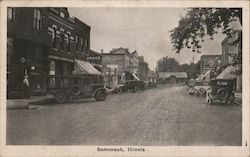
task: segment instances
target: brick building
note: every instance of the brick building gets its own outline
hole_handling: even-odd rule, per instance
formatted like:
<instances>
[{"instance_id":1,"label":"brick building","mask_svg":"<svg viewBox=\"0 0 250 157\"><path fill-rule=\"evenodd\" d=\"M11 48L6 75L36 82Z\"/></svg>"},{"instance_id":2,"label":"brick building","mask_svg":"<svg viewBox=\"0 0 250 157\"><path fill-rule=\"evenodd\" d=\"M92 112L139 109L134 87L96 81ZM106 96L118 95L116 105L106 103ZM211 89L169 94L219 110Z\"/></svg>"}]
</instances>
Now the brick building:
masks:
<instances>
[{"instance_id":1,"label":"brick building","mask_svg":"<svg viewBox=\"0 0 250 157\"><path fill-rule=\"evenodd\" d=\"M67 8L23 8L17 7L15 8L8 8L7 43L7 87L8 93L20 90L24 75L28 75L29 77L31 91L32 93L45 92L47 87L61 85L67 83L67 80L59 80L59 76L73 73L75 65L75 59L82 61L86 60L86 56L90 53L90 27L76 18L71 17L68 12Z\"/></svg>"},{"instance_id":2,"label":"brick building","mask_svg":"<svg viewBox=\"0 0 250 157\"><path fill-rule=\"evenodd\" d=\"M139 76L140 80L147 80L148 72L149 70L148 65L149 64L144 61L144 57L142 56L140 56L138 57L139 61Z\"/></svg>"},{"instance_id":3,"label":"brick building","mask_svg":"<svg viewBox=\"0 0 250 157\"><path fill-rule=\"evenodd\" d=\"M226 37L222 42L222 55L221 64L223 69L224 69L218 77L231 79L235 79L236 81L236 90L239 92L243 91L242 90L242 33L241 35L242 31L240 30L235 30L235 31L231 33L231 35Z\"/></svg>"}]
</instances>

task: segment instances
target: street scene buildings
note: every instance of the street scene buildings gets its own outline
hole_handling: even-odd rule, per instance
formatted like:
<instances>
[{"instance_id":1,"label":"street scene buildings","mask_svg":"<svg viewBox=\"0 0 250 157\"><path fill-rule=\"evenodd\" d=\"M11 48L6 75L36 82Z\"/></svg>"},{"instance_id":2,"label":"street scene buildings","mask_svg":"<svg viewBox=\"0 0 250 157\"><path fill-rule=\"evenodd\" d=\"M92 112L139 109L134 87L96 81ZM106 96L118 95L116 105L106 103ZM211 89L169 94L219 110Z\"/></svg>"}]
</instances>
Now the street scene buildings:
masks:
<instances>
[{"instance_id":1,"label":"street scene buildings","mask_svg":"<svg viewBox=\"0 0 250 157\"><path fill-rule=\"evenodd\" d=\"M171 54L176 52L165 52L165 48L159 52L155 52L165 44L160 41L156 49L145 50L156 42L162 32L156 34L152 40L146 40L147 35L139 38L130 34L127 39L121 37L103 38L101 43L114 44L108 48L104 47L93 47L96 38L92 38L92 33L99 29L98 22L93 22L93 17L76 8L56 7L31 8L21 7L7 7L7 75L6 79L7 107L7 116L6 141L8 145L136 145L159 146L177 145L192 146L200 145L211 146L242 146L242 36L242 29L236 29L229 34L224 35L217 48L218 52L201 53L190 53L186 58ZM118 36L121 30L136 33L146 28L136 25L138 18L127 29L122 21L118 29L107 21L108 29L104 29L100 35L114 31ZM159 30L148 27L145 32L151 33ZM113 10L112 16L117 15L124 10ZM139 45L143 40L151 43ZM123 44L132 39L133 44ZM94 11L104 11L95 7ZM130 12L134 12L137 8L133 8ZM130 46L138 42L138 46ZM167 34L172 38L176 36ZM164 23L160 17L160 23ZM74 17L72 13L79 16ZM144 16L143 20L148 20ZM109 13L106 9L105 14Z\"/></svg>"}]
</instances>

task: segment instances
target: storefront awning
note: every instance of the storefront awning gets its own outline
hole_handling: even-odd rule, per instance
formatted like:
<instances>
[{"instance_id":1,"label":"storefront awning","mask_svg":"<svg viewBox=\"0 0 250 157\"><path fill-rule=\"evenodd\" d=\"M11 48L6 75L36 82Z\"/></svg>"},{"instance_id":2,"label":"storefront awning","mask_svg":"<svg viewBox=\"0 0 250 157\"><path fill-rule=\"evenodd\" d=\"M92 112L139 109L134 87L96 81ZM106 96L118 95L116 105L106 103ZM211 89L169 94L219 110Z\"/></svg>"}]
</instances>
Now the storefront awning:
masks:
<instances>
[{"instance_id":1,"label":"storefront awning","mask_svg":"<svg viewBox=\"0 0 250 157\"><path fill-rule=\"evenodd\" d=\"M75 59L74 62L75 60L74 70L74 74L84 74L97 75L101 75L101 73L88 62L80 60Z\"/></svg>"},{"instance_id":2,"label":"storefront awning","mask_svg":"<svg viewBox=\"0 0 250 157\"><path fill-rule=\"evenodd\" d=\"M231 65L232 66L229 66L222 71L216 78L219 79L235 79L236 77L237 76L233 73L236 69L236 67L235 67Z\"/></svg>"},{"instance_id":3,"label":"storefront awning","mask_svg":"<svg viewBox=\"0 0 250 157\"><path fill-rule=\"evenodd\" d=\"M200 75L196 80L198 81L201 80L210 80L210 74L211 70L209 70L204 74ZM204 78L205 78L206 79L204 79Z\"/></svg>"}]
</instances>

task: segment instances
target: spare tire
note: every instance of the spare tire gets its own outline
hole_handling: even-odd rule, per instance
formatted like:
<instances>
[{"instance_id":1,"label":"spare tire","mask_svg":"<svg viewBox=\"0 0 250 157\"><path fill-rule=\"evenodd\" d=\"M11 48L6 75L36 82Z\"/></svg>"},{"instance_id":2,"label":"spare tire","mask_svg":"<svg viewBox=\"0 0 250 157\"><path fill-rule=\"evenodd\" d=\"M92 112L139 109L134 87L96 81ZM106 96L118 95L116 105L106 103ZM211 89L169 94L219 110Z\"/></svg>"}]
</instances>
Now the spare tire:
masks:
<instances>
[{"instance_id":1,"label":"spare tire","mask_svg":"<svg viewBox=\"0 0 250 157\"><path fill-rule=\"evenodd\" d=\"M206 91L202 86L199 90L199 94L202 95L203 95L207 92Z\"/></svg>"},{"instance_id":2,"label":"spare tire","mask_svg":"<svg viewBox=\"0 0 250 157\"><path fill-rule=\"evenodd\" d=\"M80 89L79 85L73 85L71 88L71 94L75 96L77 96L81 94L81 87Z\"/></svg>"},{"instance_id":3,"label":"spare tire","mask_svg":"<svg viewBox=\"0 0 250 157\"><path fill-rule=\"evenodd\" d=\"M217 95L220 99L225 100L228 96L228 92L225 88L221 88L217 90Z\"/></svg>"}]
</instances>

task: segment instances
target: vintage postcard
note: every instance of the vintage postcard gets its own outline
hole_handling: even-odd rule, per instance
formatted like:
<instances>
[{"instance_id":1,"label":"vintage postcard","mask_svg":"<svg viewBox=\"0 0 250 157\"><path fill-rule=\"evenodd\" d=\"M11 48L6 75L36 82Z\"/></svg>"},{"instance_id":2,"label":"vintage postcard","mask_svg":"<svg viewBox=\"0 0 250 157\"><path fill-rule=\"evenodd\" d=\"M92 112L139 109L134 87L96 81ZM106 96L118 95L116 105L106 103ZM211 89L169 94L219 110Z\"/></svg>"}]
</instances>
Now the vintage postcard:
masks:
<instances>
[{"instance_id":1,"label":"vintage postcard","mask_svg":"<svg viewBox=\"0 0 250 157\"><path fill-rule=\"evenodd\" d=\"M129 1L22 1L1 1L1 95L1 139L0 156L6 157L23 156L123 156L233 156L238 157L249 156L249 21L249 1Z\"/></svg>"}]
</instances>

